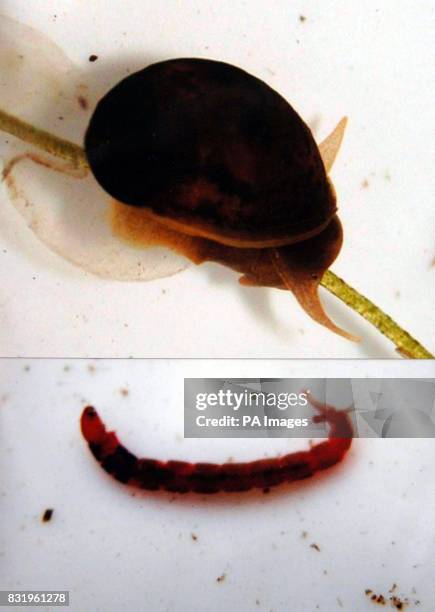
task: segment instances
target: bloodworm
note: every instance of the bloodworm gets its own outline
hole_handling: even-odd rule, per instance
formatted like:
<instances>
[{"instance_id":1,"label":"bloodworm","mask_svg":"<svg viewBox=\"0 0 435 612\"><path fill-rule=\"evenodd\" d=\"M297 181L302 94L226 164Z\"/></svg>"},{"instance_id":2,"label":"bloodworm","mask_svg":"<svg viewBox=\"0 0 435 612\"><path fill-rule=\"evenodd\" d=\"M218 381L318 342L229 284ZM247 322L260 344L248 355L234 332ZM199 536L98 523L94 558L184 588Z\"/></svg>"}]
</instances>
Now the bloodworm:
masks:
<instances>
[{"instance_id":1,"label":"bloodworm","mask_svg":"<svg viewBox=\"0 0 435 612\"><path fill-rule=\"evenodd\" d=\"M105 471L117 480L132 487L149 490L161 489L172 492L183 493L192 492L206 494L221 492L238 492L256 488L268 489L279 484L307 478L319 471L330 467L340 462L351 445L353 434L353 429L346 409L338 411L331 406L321 404L310 397L310 401L318 412L313 418L313 422L327 422L330 426L329 439L313 446L308 450L290 453L284 456L271 459L263 459L250 462L217 464L209 463L193 463L173 460L163 461L145 458L139 459L127 450L120 442L114 432L108 432L94 408L89 406L84 409L81 418L81 431L92 453Z\"/></svg>"}]
</instances>

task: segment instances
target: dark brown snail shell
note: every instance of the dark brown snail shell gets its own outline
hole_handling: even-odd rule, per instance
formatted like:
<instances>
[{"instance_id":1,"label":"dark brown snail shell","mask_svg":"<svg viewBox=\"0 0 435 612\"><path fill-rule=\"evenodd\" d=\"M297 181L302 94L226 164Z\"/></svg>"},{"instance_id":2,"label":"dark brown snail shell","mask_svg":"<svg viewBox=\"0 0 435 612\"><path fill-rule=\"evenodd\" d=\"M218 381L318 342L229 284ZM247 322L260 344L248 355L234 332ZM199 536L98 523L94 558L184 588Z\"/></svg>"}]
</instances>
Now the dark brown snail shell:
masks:
<instances>
[{"instance_id":1,"label":"dark brown snail shell","mask_svg":"<svg viewBox=\"0 0 435 612\"><path fill-rule=\"evenodd\" d=\"M126 204L146 209L155 219L176 230L241 248L261 248L294 243L319 233L329 222L336 212L335 200L316 144L309 129L289 104L265 83L237 67L221 62L194 58L170 60L154 64L122 80L100 100L91 119L85 138L85 149L92 172L102 187L114 198Z\"/></svg>"}]
</instances>

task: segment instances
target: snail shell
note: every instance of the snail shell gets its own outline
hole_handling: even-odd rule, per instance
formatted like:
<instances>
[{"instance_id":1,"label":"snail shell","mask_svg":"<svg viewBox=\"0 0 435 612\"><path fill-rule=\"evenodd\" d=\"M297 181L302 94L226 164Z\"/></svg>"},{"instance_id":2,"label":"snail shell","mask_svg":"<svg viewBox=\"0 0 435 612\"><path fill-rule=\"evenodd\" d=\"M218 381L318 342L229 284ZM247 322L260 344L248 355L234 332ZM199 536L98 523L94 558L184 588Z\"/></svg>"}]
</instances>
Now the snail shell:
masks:
<instances>
[{"instance_id":1,"label":"snail shell","mask_svg":"<svg viewBox=\"0 0 435 612\"><path fill-rule=\"evenodd\" d=\"M100 100L91 119L85 138L85 149L92 172L102 187L117 200L129 205L142 208L153 218L175 230L240 248L261 248L291 244L315 235L325 228L336 212L335 198L316 144L308 127L288 103L265 83L237 67L221 62L202 59L175 59L154 64L122 80Z\"/></svg>"}]
</instances>

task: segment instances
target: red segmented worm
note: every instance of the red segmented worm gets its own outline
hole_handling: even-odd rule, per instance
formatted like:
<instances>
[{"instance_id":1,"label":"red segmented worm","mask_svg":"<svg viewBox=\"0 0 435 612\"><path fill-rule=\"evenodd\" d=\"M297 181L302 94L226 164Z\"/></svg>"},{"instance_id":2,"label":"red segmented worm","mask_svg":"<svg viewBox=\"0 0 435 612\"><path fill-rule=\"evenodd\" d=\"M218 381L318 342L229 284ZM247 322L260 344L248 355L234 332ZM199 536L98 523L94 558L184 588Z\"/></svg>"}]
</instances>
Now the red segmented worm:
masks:
<instances>
[{"instance_id":1,"label":"red segmented worm","mask_svg":"<svg viewBox=\"0 0 435 612\"><path fill-rule=\"evenodd\" d=\"M321 404L310 397L310 401L319 413L313 417L313 422L326 422L331 426L328 440L315 445L308 450L290 453L284 456L271 459L263 459L250 462L217 464L209 463L193 463L173 460L165 461L136 457L121 444L114 432L108 432L94 408L89 406L84 409L81 418L81 431L92 453L104 470L118 481L140 489L153 490L161 489L172 492L183 493L192 492L206 494L221 492L238 492L256 488L266 489L280 484L310 477L317 472L330 467L340 462L351 445L353 434L353 429L346 410L337 411L333 407Z\"/></svg>"}]
</instances>

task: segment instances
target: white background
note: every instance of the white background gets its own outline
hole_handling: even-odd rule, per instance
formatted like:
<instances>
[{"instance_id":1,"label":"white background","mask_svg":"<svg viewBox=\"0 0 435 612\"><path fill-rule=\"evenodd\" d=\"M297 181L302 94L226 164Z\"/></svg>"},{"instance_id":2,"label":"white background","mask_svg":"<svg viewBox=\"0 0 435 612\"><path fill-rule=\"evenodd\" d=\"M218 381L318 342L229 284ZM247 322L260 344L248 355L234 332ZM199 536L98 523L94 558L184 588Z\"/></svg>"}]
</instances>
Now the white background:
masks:
<instances>
[{"instance_id":1,"label":"white background","mask_svg":"<svg viewBox=\"0 0 435 612\"><path fill-rule=\"evenodd\" d=\"M421 604L408 608L430 612L435 601L434 564L435 526L433 518L435 503L434 443L432 439L356 439L343 463L316 477L271 491L217 496L179 495L144 492L133 496L131 490L108 477L92 457L79 431L79 415L87 402L96 406L109 429L115 429L126 447L140 456L217 461L255 459L306 446L304 440L228 439L183 440L183 377L434 377L432 362L378 361L193 361L112 361L18 360L3 362L0 377L1 392L0 495L0 586L4 589L70 589L73 612L163 611L224 610L280 612L307 610L369 612L375 608L363 592L368 588L387 597L394 582L399 596ZM51 522L43 524L40 517L47 507L55 509ZM129 389L126 397L119 390Z\"/></svg>"},{"instance_id":2,"label":"white background","mask_svg":"<svg viewBox=\"0 0 435 612\"><path fill-rule=\"evenodd\" d=\"M285 96L312 128L316 138L321 140L344 114L349 116L348 132L331 176L338 192L339 213L345 228L345 245L333 270L378 304L433 351L435 308L433 134L432 125L434 8L429 0L392 0L360 2L351 0L307 1L211 1L80 0L2 0L1 11L48 34L92 79L109 88L127 73L154 61L180 56L210 57L234 63L263 79ZM0 354L35 356L292 357L394 357L391 344L334 298L321 291L328 311L339 324L364 338L360 345L351 344L310 321L287 292L238 287L236 274L212 264L191 269L171 278L140 284L102 280L85 273L50 252L34 238L0 190ZM95 63L87 62L93 52L100 57Z\"/></svg>"}]
</instances>

